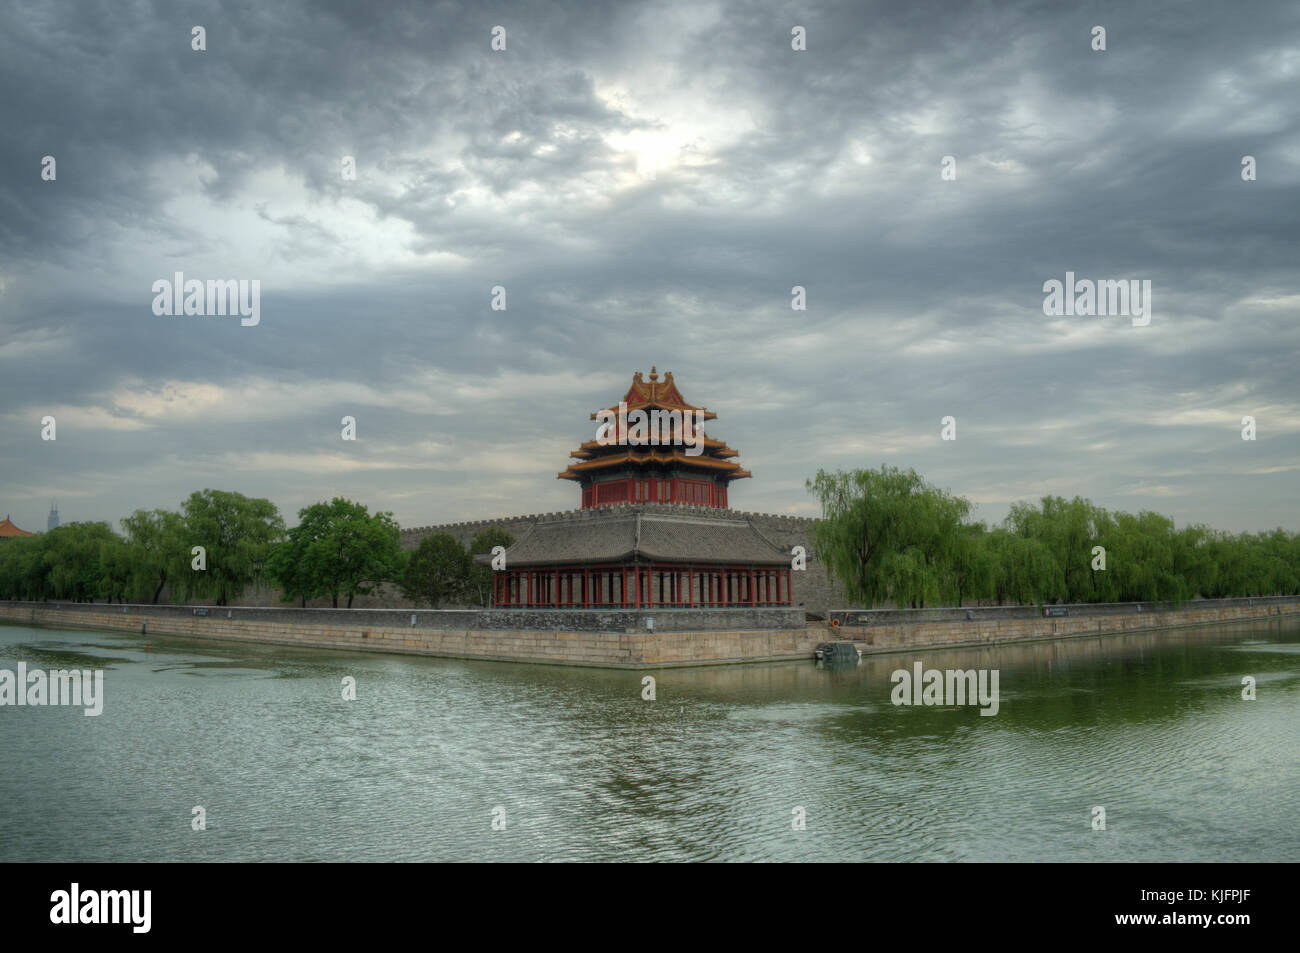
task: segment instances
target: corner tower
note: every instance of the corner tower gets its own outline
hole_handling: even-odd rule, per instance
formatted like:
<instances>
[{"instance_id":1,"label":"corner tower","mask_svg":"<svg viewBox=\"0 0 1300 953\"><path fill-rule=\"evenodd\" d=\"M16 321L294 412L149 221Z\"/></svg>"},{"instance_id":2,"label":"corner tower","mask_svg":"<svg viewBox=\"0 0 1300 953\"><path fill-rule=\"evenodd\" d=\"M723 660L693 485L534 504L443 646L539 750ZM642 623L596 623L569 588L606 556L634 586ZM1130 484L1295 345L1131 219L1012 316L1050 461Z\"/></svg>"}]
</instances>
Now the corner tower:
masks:
<instances>
[{"instance_id":1,"label":"corner tower","mask_svg":"<svg viewBox=\"0 0 1300 953\"><path fill-rule=\"evenodd\" d=\"M570 455L576 460L557 478L578 481L582 492L582 508L641 502L675 503L727 508L729 483L753 475L732 460L738 452L685 422L717 419L714 413L686 402L668 371L661 381L654 365L647 382L638 371L619 405L625 405L626 417L621 416L622 406L591 413L591 420L615 420L605 437L586 441ZM644 415L650 442L638 437L637 411Z\"/></svg>"}]
</instances>

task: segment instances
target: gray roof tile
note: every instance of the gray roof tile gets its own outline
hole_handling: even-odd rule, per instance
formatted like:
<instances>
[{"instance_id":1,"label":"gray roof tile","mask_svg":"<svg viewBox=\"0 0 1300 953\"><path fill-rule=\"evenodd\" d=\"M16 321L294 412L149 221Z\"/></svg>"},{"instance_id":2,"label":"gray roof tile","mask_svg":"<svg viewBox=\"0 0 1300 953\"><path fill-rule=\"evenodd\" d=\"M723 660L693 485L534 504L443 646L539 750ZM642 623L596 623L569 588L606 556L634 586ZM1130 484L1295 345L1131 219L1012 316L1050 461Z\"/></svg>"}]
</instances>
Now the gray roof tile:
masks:
<instances>
[{"instance_id":1,"label":"gray roof tile","mask_svg":"<svg viewBox=\"0 0 1300 953\"><path fill-rule=\"evenodd\" d=\"M560 564L588 564L630 561L633 555L644 561L712 564L788 566L790 555L764 538L747 519L704 517L639 512L629 507L626 511L587 518L536 522L505 554L508 569ZM484 555L477 560L486 563L491 557Z\"/></svg>"}]
</instances>

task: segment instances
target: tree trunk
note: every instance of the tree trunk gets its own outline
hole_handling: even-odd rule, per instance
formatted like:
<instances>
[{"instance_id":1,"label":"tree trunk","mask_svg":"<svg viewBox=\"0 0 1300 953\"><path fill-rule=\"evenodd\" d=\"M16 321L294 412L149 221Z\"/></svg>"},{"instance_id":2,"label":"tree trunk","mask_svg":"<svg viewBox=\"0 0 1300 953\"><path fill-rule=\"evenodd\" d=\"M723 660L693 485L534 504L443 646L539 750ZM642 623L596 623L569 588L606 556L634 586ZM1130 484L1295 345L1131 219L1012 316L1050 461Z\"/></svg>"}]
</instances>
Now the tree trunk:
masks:
<instances>
[{"instance_id":1,"label":"tree trunk","mask_svg":"<svg viewBox=\"0 0 1300 953\"><path fill-rule=\"evenodd\" d=\"M353 594L349 594L348 596L346 608L351 609L353 600Z\"/></svg>"},{"instance_id":2,"label":"tree trunk","mask_svg":"<svg viewBox=\"0 0 1300 953\"><path fill-rule=\"evenodd\" d=\"M336 609L338 608L338 596L337 592L331 593L332 603L332 607Z\"/></svg>"},{"instance_id":3,"label":"tree trunk","mask_svg":"<svg viewBox=\"0 0 1300 953\"><path fill-rule=\"evenodd\" d=\"M153 595L152 604L156 605L160 596L162 590L166 583L165 575L160 580L158 585Z\"/></svg>"}]
</instances>

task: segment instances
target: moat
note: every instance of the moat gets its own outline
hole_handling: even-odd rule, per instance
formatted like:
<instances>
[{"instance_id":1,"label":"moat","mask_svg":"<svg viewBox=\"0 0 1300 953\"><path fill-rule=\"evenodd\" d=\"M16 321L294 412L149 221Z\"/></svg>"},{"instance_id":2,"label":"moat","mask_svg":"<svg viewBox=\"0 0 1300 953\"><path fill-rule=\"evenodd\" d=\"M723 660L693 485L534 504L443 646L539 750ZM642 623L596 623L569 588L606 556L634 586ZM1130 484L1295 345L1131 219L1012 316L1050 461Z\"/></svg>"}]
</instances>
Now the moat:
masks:
<instances>
[{"instance_id":1,"label":"moat","mask_svg":"<svg viewBox=\"0 0 1300 953\"><path fill-rule=\"evenodd\" d=\"M0 780L0 861L690 860L1063 861L1289 861L1300 855L1300 618L1268 622L923 653L926 667L999 670L1000 704L996 717L981 717L978 707L894 707L889 674L913 662L908 652L868 657L857 667L825 668L803 661L647 672L376 655L0 624L0 668L104 669L103 713L88 719L78 708L0 708L0 755L10 767ZM642 700L644 675L657 676L655 701ZM1107 830L1092 831L1092 809L1105 806ZM207 830L190 830L195 806L206 811ZM1257 699L1242 700L1242 677L1255 679ZM356 679L356 701L342 699L341 683ZM792 811L806 815L806 830L792 830Z\"/></svg>"}]
</instances>

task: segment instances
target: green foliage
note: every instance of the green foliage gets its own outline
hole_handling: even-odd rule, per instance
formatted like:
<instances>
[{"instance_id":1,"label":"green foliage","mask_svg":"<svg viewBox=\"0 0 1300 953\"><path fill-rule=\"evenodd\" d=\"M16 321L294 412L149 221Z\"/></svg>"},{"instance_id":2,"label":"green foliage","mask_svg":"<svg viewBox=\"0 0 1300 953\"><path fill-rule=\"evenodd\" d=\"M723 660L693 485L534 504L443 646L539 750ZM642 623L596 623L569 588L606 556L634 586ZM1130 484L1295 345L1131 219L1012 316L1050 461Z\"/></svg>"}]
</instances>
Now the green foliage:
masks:
<instances>
[{"instance_id":1,"label":"green foliage","mask_svg":"<svg viewBox=\"0 0 1300 953\"><path fill-rule=\"evenodd\" d=\"M169 578L178 578L189 571L189 549L184 543L182 520L178 513L160 509L149 511L141 509L120 521L126 537L126 557L130 563L127 586L130 601L156 604Z\"/></svg>"},{"instance_id":2,"label":"green foliage","mask_svg":"<svg viewBox=\"0 0 1300 953\"><path fill-rule=\"evenodd\" d=\"M288 532L288 539L274 546L267 564L267 575L283 592L282 601L302 600L328 595L336 609L340 595L346 596L349 609L355 596L369 594L378 586L397 578L404 565L399 528L387 511L370 515L366 506L337 497L329 503L316 503L299 511L299 524Z\"/></svg>"},{"instance_id":3,"label":"green foliage","mask_svg":"<svg viewBox=\"0 0 1300 953\"><path fill-rule=\"evenodd\" d=\"M272 545L284 536L284 524L274 504L264 498L249 498L236 492L206 489L192 494L182 505L182 545L188 559L193 546L204 546L206 551L206 570L194 570L191 561L183 573L175 578L174 591L184 599L196 597L215 599L217 605L225 605L261 580Z\"/></svg>"},{"instance_id":4,"label":"green foliage","mask_svg":"<svg viewBox=\"0 0 1300 953\"><path fill-rule=\"evenodd\" d=\"M17 537L0 541L0 598L34 601L43 601L51 598L50 586L48 575L50 568L45 559L51 534L40 534L30 537Z\"/></svg>"},{"instance_id":5,"label":"green foliage","mask_svg":"<svg viewBox=\"0 0 1300 953\"><path fill-rule=\"evenodd\" d=\"M481 532L474 537L470 544L468 551L471 561L467 585L468 595L481 606L490 606L492 600L494 580L494 572L490 565L480 565L472 561L472 557L482 554L489 554L496 545L508 548L514 544L516 538L508 532L499 528L492 528Z\"/></svg>"},{"instance_id":6,"label":"green foliage","mask_svg":"<svg viewBox=\"0 0 1300 953\"><path fill-rule=\"evenodd\" d=\"M959 585L954 563L964 555L968 568L979 560L967 549L968 535L961 522L969 514L970 503L929 485L913 470L904 471L886 466L876 470L828 473L822 470L806 485L821 501L824 519L815 525L813 544L815 553L843 585L849 598L869 605L886 601L917 607L955 593Z\"/></svg>"},{"instance_id":7,"label":"green foliage","mask_svg":"<svg viewBox=\"0 0 1300 953\"><path fill-rule=\"evenodd\" d=\"M822 471L806 485L821 501L825 519L815 526L814 549L851 600L863 605L890 604L917 607L936 601L959 606L965 601L1022 604L1146 601L1179 602L1187 599L1300 594L1300 535L1279 529L1269 533L1230 535L1196 525L1177 530L1172 520L1154 512L1111 513L1082 498L1044 497L1039 504L1015 503L1000 528L965 522L970 503L927 484L913 471L886 468L828 474ZM1105 549L1105 568L1095 565L1097 545Z\"/></svg>"},{"instance_id":8,"label":"green foliage","mask_svg":"<svg viewBox=\"0 0 1300 953\"><path fill-rule=\"evenodd\" d=\"M1049 546L1041 540L1018 535L1002 527L990 533L988 541L996 567L992 595L998 604L1036 605L1056 600L1062 591L1063 581L1059 567L1053 557Z\"/></svg>"},{"instance_id":9,"label":"green foliage","mask_svg":"<svg viewBox=\"0 0 1300 953\"><path fill-rule=\"evenodd\" d=\"M56 528L45 535L42 557L45 567L49 598L77 602L92 602L99 598L120 598L122 587L121 568L124 564L117 553L123 542L105 522L73 522Z\"/></svg>"},{"instance_id":10,"label":"green foliage","mask_svg":"<svg viewBox=\"0 0 1300 953\"><path fill-rule=\"evenodd\" d=\"M426 604L431 608L438 608L440 603L459 600L468 593L472 563L469 554L451 534L439 533L426 536L411 555L399 580L399 588L405 598L413 602Z\"/></svg>"}]
</instances>

